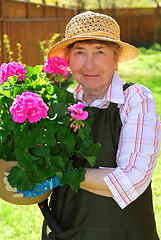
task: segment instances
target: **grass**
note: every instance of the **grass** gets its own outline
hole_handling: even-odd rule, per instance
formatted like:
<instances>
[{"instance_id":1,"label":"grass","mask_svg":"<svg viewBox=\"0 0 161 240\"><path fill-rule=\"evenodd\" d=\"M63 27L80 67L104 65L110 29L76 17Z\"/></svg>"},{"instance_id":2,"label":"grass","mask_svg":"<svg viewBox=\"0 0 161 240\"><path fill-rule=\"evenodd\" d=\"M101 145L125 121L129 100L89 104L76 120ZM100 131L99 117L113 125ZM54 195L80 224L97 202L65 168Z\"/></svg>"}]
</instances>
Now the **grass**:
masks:
<instances>
[{"instance_id":1,"label":"grass","mask_svg":"<svg viewBox=\"0 0 161 240\"><path fill-rule=\"evenodd\" d=\"M17 240L40 240L42 221L43 223L43 217L37 205L23 206L14 205L6 202L2 200L0 200L0 239L3 240L8 240L12 239Z\"/></svg>"},{"instance_id":2,"label":"grass","mask_svg":"<svg viewBox=\"0 0 161 240\"><path fill-rule=\"evenodd\" d=\"M0 240L8 240L12 239L17 240L39 240L41 235L41 229L43 218L37 205L25 206L17 206L6 202L0 199ZM128 63L120 63L118 72L124 81L140 83L148 87L153 93L156 99L157 111L161 118L161 106L160 102L161 86L161 61L160 63L161 56L161 52L152 52L148 53L147 50L145 53L140 55L137 59ZM161 154L160 154L157 167L154 173L153 178L152 184L153 190L154 208L156 219L157 227L160 238L161 238L161 193L160 189L161 183L161 175L160 177L161 169Z\"/></svg>"},{"instance_id":3,"label":"grass","mask_svg":"<svg viewBox=\"0 0 161 240\"><path fill-rule=\"evenodd\" d=\"M157 111L160 117L161 117L161 103L160 99L161 89L161 62L160 60L161 56L161 52L154 52L154 54L142 54L134 60L129 62L128 64L126 63L120 63L118 73L121 77L123 81L138 83L148 87L153 93L156 101Z\"/></svg>"}]
</instances>

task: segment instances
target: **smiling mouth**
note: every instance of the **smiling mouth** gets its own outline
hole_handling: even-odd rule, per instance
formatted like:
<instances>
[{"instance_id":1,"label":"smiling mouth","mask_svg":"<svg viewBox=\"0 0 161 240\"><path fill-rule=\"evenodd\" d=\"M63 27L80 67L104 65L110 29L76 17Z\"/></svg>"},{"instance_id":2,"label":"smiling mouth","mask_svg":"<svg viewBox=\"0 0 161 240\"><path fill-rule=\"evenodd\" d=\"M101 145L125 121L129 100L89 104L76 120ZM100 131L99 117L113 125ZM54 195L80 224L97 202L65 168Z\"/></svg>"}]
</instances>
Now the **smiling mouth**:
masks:
<instances>
[{"instance_id":1,"label":"smiling mouth","mask_svg":"<svg viewBox=\"0 0 161 240\"><path fill-rule=\"evenodd\" d=\"M85 77L98 77L98 75L94 75L84 74Z\"/></svg>"}]
</instances>

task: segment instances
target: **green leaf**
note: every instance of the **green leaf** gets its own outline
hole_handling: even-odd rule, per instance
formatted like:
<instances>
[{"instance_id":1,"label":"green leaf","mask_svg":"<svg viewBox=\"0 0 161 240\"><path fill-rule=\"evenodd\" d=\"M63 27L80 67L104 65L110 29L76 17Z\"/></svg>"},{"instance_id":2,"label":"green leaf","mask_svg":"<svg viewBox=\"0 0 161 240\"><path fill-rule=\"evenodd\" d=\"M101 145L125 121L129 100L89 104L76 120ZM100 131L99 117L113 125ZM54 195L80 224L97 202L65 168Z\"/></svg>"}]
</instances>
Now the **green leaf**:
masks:
<instances>
[{"instance_id":1,"label":"green leaf","mask_svg":"<svg viewBox=\"0 0 161 240\"><path fill-rule=\"evenodd\" d=\"M31 146L33 146L33 145L35 142L33 138L30 138L31 134L30 131L25 128L27 130L25 131L20 131L20 129L15 129L14 135L15 147L22 148L27 148Z\"/></svg>"},{"instance_id":2,"label":"green leaf","mask_svg":"<svg viewBox=\"0 0 161 240\"><path fill-rule=\"evenodd\" d=\"M22 148L15 147L14 152L16 159L18 162L20 167L22 167L24 169L30 169L32 172L32 168L33 170L35 166L33 165L33 161L32 157L29 152L29 150L21 147Z\"/></svg>"},{"instance_id":3,"label":"green leaf","mask_svg":"<svg viewBox=\"0 0 161 240\"><path fill-rule=\"evenodd\" d=\"M88 148L92 145L93 141L93 140L88 137L85 137L83 140L83 145L87 148Z\"/></svg>"},{"instance_id":4,"label":"green leaf","mask_svg":"<svg viewBox=\"0 0 161 240\"><path fill-rule=\"evenodd\" d=\"M34 67L27 66L26 69L29 75L30 74L32 76L37 75L38 77L43 69L43 65L37 65Z\"/></svg>"},{"instance_id":5,"label":"green leaf","mask_svg":"<svg viewBox=\"0 0 161 240\"><path fill-rule=\"evenodd\" d=\"M34 165L36 166L34 170L36 171L37 170L37 166L36 165L41 165L43 163L44 159L43 157L37 156L39 157L31 155L31 157L33 164Z\"/></svg>"},{"instance_id":6,"label":"green leaf","mask_svg":"<svg viewBox=\"0 0 161 240\"><path fill-rule=\"evenodd\" d=\"M67 111L68 113L67 107L68 106L66 106L61 102L54 104L53 102L51 107L53 107L54 115L55 115L56 113L57 117L61 117L65 115L66 115Z\"/></svg>"},{"instance_id":7,"label":"green leaf","mask_svg":"<svg viewBox=\"0 0 161 240\"><path fill-rule=\"evenodd\" d=\"M56 141L54 131L54 129L51 129L51 131L49 130L45 132L45 135L43 141L45 143L48 145L50 145L52 147L56 145Z\"/></svg>"},{"instance_id":8,"label":"green leaf","mask_svg":"<svg viewBox=\"0 0 161 240\"><path fill-rule=\"evenodd\" d=\"M0 94L9 98L11 98L11 88L9 87L2 87L4 88L0 88Z\"/></svg>"},{"instance_id":9,"label":"green leaf","mask_svg":"<svg viewBox=\"0 0 161 240\"><path fill-rule=\"evenodd\" d=\"M5 114L4 115L3 120L4 126L3 124L3 128L6 132L6 130L9 131L14 131L15 128L19 128L19 125L13 121L12 115L9 113Z\"/></svg>"},{"instance_id":10,"label":"green leaf","mask_svg":"<svg viewBox=\"0 0 161 240\"><path fill-rule=\"evenodd\" d=\"M73 104L74 104L74 99L73 94L69 92L65 89L63 88L59 88L55 87L55 93L56 93L58 98L58 102L61 102L66 105Z\"/></svg>"},{"instance_id":11,"label":"green leaf","mask_svg":"<svg viewBox=\"0 0 161 240\"><path fill-rule=\"evenodd\" d=\"M47 142L45 138L44 140L44 129L36 123L32 123L32 125L30 125L30 128L33 127L33 129L29 129L27 125L22 125L22 127L21 131L17 129L17 132L15 129L15 136L14 138L17 146L20 146L28 148L32 148L36 146L38 145L36 144L45 144Z\"/></svg>"},{"instance_id":12,"label":"green leaf","mask_svg":"<svg viewBox=\"0 0 161 240\"><path fill-rule=\"evenodd\" d=\"M89 137L91 130L91 125L88 124L88 122L86 122L84 128L83 126L83 130L87 137L88 135Z\"/></svg>"},{"instance_id":13,"label":"green leaf","mask_svg":"<svg viewBox=\"0 0 161 240\"><path fill-rule=\"evenodd\" d=\"M81 150L80 152L84 158L88 161L92 168L93 167L94 167L96 163L97 157L99 153L101 146L101 144L99 143L95 144L93 144L88 148L84 149L81 153Z\"/></svg>"},{"instance_id":14,"label":"green leaf","mask_svg":"<svg viewBox=\"0 0 161 240\"><path fill-rule=\"evenodd\" d=\"M34 79L36 81L34 81L30 84L33 88L38 90L38 91L42 90L42 86L48 84L42 77L38 77L36 80Z\"/></svg>"},{"instance_id":15,"label":"green leaf","mask_svg":"<svg viewBox=\"0 0 161 240\"><path fill-rule=\"evenodd\" d=\"M15 159L15 157L13 151L13 146L11 142L7 139L5 143L1 144L0 145L0 153L1 159L4 159L6 161L14 161Z\"/></svg>"},{"instance_id":16,"label":"green leaf","mask_svg":"<svg viewBox=\"0 0 161 240\"><path fill-rule=\"evenodd\" d=\"M10 76L8 79L8 84L11 84L9 85L14 86L16 83L18 79L19 82L19 76L13 75L14 76Z\"/></svg>"},{"instance_id":17,"label":"green leaf","mask_svg":"<svg viewBox=\"0 0 161 240\"><path fill-rule=\"evenodd\" d=\"M52 96L54 93L54 86L51 84L50 84L46 86L47 93Z\"/></svg>"},{"instance_id":18,"label":"green leaf","mask_svg":"<svg viewBox=\"0 0 161 240\"><path fill-rule=\"evenodd\" d=\"M68 152L68 153L72 153L74 149L74 147L76 143L75 137L73 133L72 133L67 129L62 129L62 131L61 131L57 134L57 138L60 143L61 147L63 145L64 147L65 145L65 147Z\"/></svg>"},{"instance_id":19,"label":"green leaf","mask_svg":"<svg viewBox=\"0 0 161 240\"><path fill-rule=\"evenodd\" d=\"M48 145L44 145L40 146L42 145L38 145L34 148L36 149L33 149L33 153L37 156L41 156L44 157L50 154L50 147Z\"/></svg>"},{"instance_id":20,"label":"green leaf","mask_svg":"<svg viewBox=\"0 0 161 240\"><path fill-rule=\"evenodd\" d=\"M77 191L80 187L80 184L83 180L84 182L85 176L85 169L83 167L79 167L79 168L72 172L68 172L67 174L63 175L64 176L60 179L60 183L64 185L67 184L72 188L72 190L76 191L77 193Z\"/></svg>"},{"instance_id":21,"label":"green leaf","mask_svg":"<svg viewBox=\"0 0 161 240\"><path fill-rule=\"evenodd\" d=\"M12 187L16 187L19 191L32 190L34 189L35 185L32 181L32 176L29 175L26 171L21 169L17 166L16 166L12 168L9 175L8 176L8 180L10 184Z\"/></svg>"},{"instance_id":22,"label":"green leaf","mask_svg":"<svg viewBox=\"0 0 161 240\"><path fill-rule=\"evenodd\" d=\"M51 168L55 169L56 172L64 172L65 170L66 163L68 159L67 157L56 156L52 158L51 159Z\"/></svg>"},{"instance_id":23,"label":"green leaf","mask_svg":"<svg viewBox=\"0 0 161 240\"><path fill-rule=\"evenodd\" d=\"M48 177L45 175L43 170L39 168L38 168L36 172L34 172L34 174L32 176L32 182L41 183L49 178L50 177Z\"/></svg>"},{"instance_id":24,"label":"green leaf","mask_svg":"<svg viewBox=\"0 0 161 240\"><path fill-rule=\"evenodd\" d=\"M44 166L44 177L47 179L54 176L54 175L59 173L59 176L61 173L61 176L63 172L64 174L66 170L66 163L68 158L64 157L66 158L64 158L60 156L54 156L56 157L52 157L50 160L51 162L50 166L46 167L48 166Z\"/></svg>"},{"instance_id":25,"label":"green leaf","mask_svg":"<svg viewBox=\"0 0 161 240\"><path fill-rule=\"evenodd\" d=\"M18 84L14 85L14 86L12 90L12 96L15 98L17 94L21 94L21 90L23 89L22 85Z\"/></svg>"},{"instance_id":26,"label":"green leaf","mask_svg":"<svg viewBox=\"0 0 161 240\"><path fill-rule=\"evenodd\" d=\"M44 168L48 169L51 165L51 157L49 156L45 156L43 163L43 168L46 169Z\"/></svg>"},{"instance_id":27,"label":"green leaf","mask_svg":"<svg viewBox=\"0 0 161 240\"><path fill-rule=\"evenodd\" d=\"M94 156L86 156L88 155L84 156L89 163L91 167L94 167L96 164L96 157Z\"/></svg>"}]
</instances>

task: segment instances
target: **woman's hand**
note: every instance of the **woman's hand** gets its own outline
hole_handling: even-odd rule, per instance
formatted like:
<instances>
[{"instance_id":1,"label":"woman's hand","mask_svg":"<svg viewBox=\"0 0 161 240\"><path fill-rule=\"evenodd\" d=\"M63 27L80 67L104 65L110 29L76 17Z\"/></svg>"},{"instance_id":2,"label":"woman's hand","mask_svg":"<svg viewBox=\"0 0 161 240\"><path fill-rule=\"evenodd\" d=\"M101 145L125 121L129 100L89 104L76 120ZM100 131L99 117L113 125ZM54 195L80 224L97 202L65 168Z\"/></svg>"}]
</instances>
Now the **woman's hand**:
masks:
<instances>
[{"instance_id":1,"label":"woman's hand","mask_svg":"<svg viewBox=\"0 0 161 240\"><path fill-rule=\"evenodd\" d=\"M114 169L108 168L102 168L96 169L90 168L86 168L85 180L84 181L80 183L80 188L84 189L85 190L93 193L96 194L103 196L109 197L113 197L113 195L103 179L105 176L114 171Z\"/></svg>"},{"instance_id":2,"label":"woman's hand","mask_svg":"<svg viewBox=\"0 0 161 240\"><path fill-rule=\"evenodd\" d=\"M56 187L61 186L60 181L59 183L59 178L56 174L55 177L48 180L46 180L40 184L40 183L35 185L37 186L31 191L27 190L23 192L20 191L16 188L12 188L12 187L9 183L7 177L9 174L10 173L5 173L5 176L3 180L6 186L6 190L11 192L16 193L12 196L15 197L25 198L28 197L37 197L47 192Z\"/></svg>"}]
</instances>

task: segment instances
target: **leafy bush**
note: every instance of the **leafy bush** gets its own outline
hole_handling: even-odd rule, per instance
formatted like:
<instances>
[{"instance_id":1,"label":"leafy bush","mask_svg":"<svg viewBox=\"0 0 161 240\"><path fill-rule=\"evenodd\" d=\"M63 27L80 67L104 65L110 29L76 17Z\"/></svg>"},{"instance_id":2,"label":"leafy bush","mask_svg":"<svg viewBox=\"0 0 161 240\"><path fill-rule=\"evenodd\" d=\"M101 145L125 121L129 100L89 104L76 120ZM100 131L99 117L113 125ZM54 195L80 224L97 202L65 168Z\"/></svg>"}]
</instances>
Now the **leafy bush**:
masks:
<instances>
[{"instance_id":1,"label":"leafy bush","mask_svg":"<svg viewBox=\"0 0 161 240\"><path fill-rule=\"evenodd\" d=\"M144 46L139 48L140 53L149 55L154 54L159 54L157 53L161 52L161 44L157 43L154 43L151 47L150 45L150 49L149 47L148 49L144 47Z\"/></svg>"}]
</instances>

